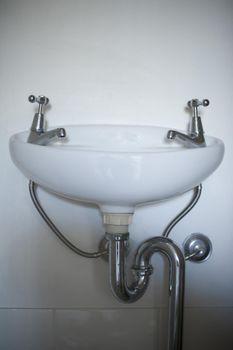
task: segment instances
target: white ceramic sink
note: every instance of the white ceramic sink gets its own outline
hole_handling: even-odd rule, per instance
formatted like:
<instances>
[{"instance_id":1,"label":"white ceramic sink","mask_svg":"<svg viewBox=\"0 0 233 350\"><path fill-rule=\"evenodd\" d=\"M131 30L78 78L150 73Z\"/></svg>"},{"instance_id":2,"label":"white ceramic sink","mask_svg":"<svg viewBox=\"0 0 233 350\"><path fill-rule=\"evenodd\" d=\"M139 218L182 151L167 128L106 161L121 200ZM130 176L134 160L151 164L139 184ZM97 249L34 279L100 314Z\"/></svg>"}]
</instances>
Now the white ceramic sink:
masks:
<instances>
[{"instance_id":1,"label":"white ceramic sink","mask_svg":"<svg viewBox=\"0 0 233 350\"><path fill-rule=\"evenodd\" d=\"M134 212L135 205L162 200L182 193L191 189L205 180L218 166L222 160L224 152L224 145L222 141L216 138L206 136L207 147L201 148L187 148L173 140L167 140L166 136L169 129L151 126L76 125L78 126L64 126L67 133L67 140L50 143L48 146L43 146L26 143L29 132L23 132L13 135L10 140L10 151L12 159L15 164L27 178L32 180L45 188L62 196L81 201L96 203L103 212L124 213Z\"/></svg>"}]
</instances>

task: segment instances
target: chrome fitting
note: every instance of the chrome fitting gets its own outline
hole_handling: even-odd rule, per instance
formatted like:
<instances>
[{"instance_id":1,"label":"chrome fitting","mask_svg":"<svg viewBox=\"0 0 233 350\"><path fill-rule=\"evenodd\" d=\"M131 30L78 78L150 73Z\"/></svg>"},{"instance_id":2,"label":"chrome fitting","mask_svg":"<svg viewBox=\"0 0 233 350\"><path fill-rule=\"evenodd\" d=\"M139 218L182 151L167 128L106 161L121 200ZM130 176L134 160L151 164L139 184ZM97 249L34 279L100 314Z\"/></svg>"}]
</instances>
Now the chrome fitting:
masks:
<instances>
[{"instance_id":1,"label":"chrome fitting","mask_svg":"<svg viewBox=\"0 0 233 350\"><path fill-rule=\"evenodd\" d=\"M194 233L187 237L183 244L185 259L194 262L198 263L203 262L209 259L212 253L212 244L209 238L203 234L199 233Z\"/></svg>"},{"instance_id":2,"label":"chrome fitting","mask_svg":"<svg viewBox=\"0 0 233 350\"><path fill-rule=\"evenodd\" d=\"M189 108L193 108L193 115L190 124L190 129L188 133L189 134L185 134L175 130L169 130L167 134L167 138L171 140L176 138L179 142L180 141L189 147L205 147L206 145L204 136L204 132L202 124L201 118L198 114L198 106L203 106L205 107L209 105L209 100L205 99L202 101L197 100L199 99L193 99L187 102L187 104Z\"/></svg>"},{"instance_id":3,"label":"chrome fitting","mask_svg":"<svg viewBox=\"0 0 233 350\"><path fill-rule=\"evenodd\" d=\"M106 232L105 234L105 238L109 241L109 240L114 241L128 241L129 239L129 235L128 231L127 233L116 233L118 234L110 233Z\"/></svg>"},{"instance_id":4,"label":"chrome fitting","mask_svg":"<svg viewBox=\"0 0 233 350\"><path fill-rule=\"evenodd\" d=\"M138 277L140 277L149 276L153 274L153 267L150 263L148 266L138 266L136 265L131 268L132 272Z\"/></svg>"},{"instance_id":5,"label":"chrome fitting","mask_svg":"<svg viewBox=\"0 0 233 350\"><path fill-rule=\"evenodd\" d=\"M28 99L30 101L29 102L33 103L37 102L39 104L38 111L34 116L29 136L27 142L30 143L44 146L45 145L56 139L61 139L66 137L66 132L64 128L59 128L47 131L45 131L45 120L43 111L43 107L49 103L49 99L46 97L42 95L35 97L34 95L30 95Z\"/></svg>"}]
</instances>

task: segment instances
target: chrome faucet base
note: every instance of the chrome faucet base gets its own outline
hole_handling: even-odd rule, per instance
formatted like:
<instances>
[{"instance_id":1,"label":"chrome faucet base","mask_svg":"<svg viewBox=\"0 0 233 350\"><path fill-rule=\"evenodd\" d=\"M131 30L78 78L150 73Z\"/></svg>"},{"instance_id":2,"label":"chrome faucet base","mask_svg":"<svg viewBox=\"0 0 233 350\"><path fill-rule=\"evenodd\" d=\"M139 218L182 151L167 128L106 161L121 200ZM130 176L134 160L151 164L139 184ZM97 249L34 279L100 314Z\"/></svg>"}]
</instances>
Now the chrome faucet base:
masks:
<instances>
[{"instance_id":1,"label":"chrome faucet base","mask_svg":"<svg viewBox=\"0 0 233 350\"><path fill-rule=\"evenodd\" d=\"M177 139L177 140L182 142L187 147L205 147L206 145L205 141L204 136L197 136L199 137L194 136L190 136L182 133L175 130L169 130L167 134L167 138L171 140L173 140Z\"/></svg>"},{"instance_id":2,"label":"chrome faucet base","mask_svg":"<svg viewBox=\"0 0 233 350\"><path fill-rule=\"evenodd\" d=\"M52 141L55 141L55 139L62 139L66 137L66 132L64 128L58 128L46 132L38 133L34 131L31 131L27 141L29 143L35 144L39 145L44 146L48 144Z\"/></svg>"}]
</instances>

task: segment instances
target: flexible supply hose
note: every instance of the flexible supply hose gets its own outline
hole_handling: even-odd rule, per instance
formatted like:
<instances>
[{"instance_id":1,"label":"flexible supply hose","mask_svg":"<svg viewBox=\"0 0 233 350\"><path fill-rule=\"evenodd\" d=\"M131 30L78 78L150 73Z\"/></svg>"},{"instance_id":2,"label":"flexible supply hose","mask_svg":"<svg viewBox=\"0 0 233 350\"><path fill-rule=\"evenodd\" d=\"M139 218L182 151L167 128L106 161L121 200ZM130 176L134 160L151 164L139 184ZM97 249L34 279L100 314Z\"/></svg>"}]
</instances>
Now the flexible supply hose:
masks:
<instances>
[{"instance_id":1,"label":"flexible supply hose","mask_svg":"<svg viewBox=\"0 0 233 350\"><path fill-rule=\"evenodd\" d=\"M82 250L76 246L64 236L61 232L55 225L46 213L39 202L38 198L36 194L36 188L37 184L30 180L29 183L29 190L31 199L37 210L40 215L46 223L58 238L69 248L74 252L79 255L88 258L95 258L102 257L108 255L108 250L104 248L106 243L102 244L103 250L95 252L87 252ZM197 203L201 195L202 191L202 183L193 189L194 193L192 199L184 209L171 221L165 229L162 235L164 237L168 237L170 233L177 223L189 213ZM187 260L190 257L186 257ZM198 253L200 252L196 252L195 255Z\"/></svg>"},{"instance_id":2,"label":"flexible supply hose","mask_svg":"<svg viewBox=\"0 0 233 350\"><path fill-rule=\"evenodd\" d=\"M53 232L64 244L74 252L79 255L88 258L97 258L107 254L109 252L106 250L94 252L87 252L80 249L67 239L54 224L45 212L38 200L36 193L36 188L35 190L36 184L32 181L30 179L29 184L29 190L31 199L37 210L40 215Z\"/></svg>"},{"instance_id":3,"label":"flexible supply hose","mask_svg":"<svg viewBox=\"0 0 233 350\"><path fill-rule=\"evenodd\" d=\"M194 193L192 198L191 200L185 208L171 221L165 229L162 235L164 237L168 237L171 231L177 223L189 213L197 203L201 195L202 191L202 184L200 184L193 189Z\"/></svg>"}]
</instances>

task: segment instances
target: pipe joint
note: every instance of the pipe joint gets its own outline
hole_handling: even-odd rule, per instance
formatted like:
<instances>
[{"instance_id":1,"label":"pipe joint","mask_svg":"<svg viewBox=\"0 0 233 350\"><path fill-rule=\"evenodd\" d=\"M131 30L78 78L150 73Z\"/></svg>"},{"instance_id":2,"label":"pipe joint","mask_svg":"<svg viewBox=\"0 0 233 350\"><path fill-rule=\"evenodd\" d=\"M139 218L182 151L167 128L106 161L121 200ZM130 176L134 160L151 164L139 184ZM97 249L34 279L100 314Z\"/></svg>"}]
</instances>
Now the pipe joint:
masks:
<instances>
[{"instance_id":1,"label":"pipe joint","mask_svg":"<svg viewBox=\"0 0 233 350\"><path fill-rule=\"evenodd\" d=\"M129 239L129 233L110 233L106 232L105 234L105 238L109 241L128 241Z\"/></svg>"},{"instance_id":2,"label":"pipe joint","mask_svg":"<svg viewBox=\"0 0 233 350\"><path fill-rule=\"evenodd\" d=\"M153 274L153 267L150 263L148 266L142 266L134 265L131 269L134 275L136 275L138 277L142 277L149 276Z\"/></svg>"}]
</instances>

